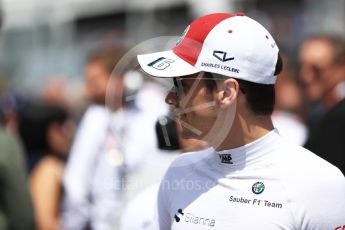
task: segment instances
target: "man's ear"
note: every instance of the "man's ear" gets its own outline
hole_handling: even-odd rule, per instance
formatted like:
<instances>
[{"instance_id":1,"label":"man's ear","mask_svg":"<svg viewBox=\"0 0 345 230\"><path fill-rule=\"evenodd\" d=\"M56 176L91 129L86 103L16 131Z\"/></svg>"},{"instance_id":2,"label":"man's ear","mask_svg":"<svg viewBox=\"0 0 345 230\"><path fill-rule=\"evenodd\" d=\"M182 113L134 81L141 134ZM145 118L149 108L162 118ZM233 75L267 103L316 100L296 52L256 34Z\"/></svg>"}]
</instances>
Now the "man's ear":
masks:
<instances>
[{"instance_id":1,"label":"man's ear","mask_svg":"<svg viewBox=\"0 0 345 230\"><path fill-rule=\"evenodd\" d=\"M240 88L239 87L239 83L234 79L231 78L226 80L223 83L223 91L221 91L220 100L220 106L221 108L225 108L233 104L237 99L239 92Z\"/></svg>"}]
</instances>

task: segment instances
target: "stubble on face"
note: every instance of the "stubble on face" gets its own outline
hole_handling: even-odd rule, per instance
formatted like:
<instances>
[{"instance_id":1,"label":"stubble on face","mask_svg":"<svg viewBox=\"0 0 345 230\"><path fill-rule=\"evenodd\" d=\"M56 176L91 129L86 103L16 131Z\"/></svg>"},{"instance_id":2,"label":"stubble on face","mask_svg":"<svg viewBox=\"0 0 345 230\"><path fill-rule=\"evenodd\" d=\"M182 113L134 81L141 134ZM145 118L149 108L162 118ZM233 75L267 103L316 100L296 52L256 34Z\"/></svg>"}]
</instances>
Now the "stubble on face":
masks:
<instances>
[{"instance_id":1,"label":"stubble on face","mask_svg":"<svg viewBox=\"0 0 345 230\"><path fill-rule=\"evenodd\" d=\"M177 119L180 124L182 128L182 138L188 138L203 139L207 134L212 127L215 122L217 118L217 103L212 91L211 93L205 86L203 80L198 81L192 80L186 80L182 83L184 83L186 95L181 98L177 108ZM197 84L191 92L190 89L192 88L193 84Z\"/></svg>"}]
</instances>

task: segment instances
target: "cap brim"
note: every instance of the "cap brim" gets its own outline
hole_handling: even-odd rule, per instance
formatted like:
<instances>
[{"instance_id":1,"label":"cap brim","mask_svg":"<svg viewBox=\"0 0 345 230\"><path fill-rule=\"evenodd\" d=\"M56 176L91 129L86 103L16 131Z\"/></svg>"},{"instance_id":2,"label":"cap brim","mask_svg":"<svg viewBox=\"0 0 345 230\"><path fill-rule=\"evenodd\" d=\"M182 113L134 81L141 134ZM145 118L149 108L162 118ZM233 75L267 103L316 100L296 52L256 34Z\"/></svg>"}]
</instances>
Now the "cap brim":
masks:
<instances>
[{"instance_id":1,"label":"cap brim","mask_svg":"<svg viewBox=\"0 0 345 230\"><path fill-rule=\"evenodd\" d=\"M174 52L170 50L171 51L166 51L148 54L140 55L137 56L138 61L142 69L148 74L155 77L164 77L169 78L173 77L184 76L194 74L200 72L197 68L177 56Z\"/></svg>"}]
</instances>

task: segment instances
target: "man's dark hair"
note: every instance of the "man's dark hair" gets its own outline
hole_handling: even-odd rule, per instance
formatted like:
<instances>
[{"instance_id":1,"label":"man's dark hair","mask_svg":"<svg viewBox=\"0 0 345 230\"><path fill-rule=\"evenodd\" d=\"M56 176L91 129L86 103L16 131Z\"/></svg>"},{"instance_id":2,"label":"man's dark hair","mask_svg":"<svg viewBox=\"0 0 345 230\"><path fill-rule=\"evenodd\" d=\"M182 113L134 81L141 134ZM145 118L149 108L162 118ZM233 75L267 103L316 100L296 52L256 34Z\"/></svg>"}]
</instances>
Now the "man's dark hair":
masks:
<instances>
[{"instance_id":1,"label":"man's dark hair","mask_svg":"<svg viewBox=\"0 0 345 230\"><path fill-rule=\"evenodd\" d=\"M274 109L275 103L275 84L261 84L248 81L240 79L235 79L239 82L240 89L245 95L248 106L253 113L257 115L271 115ZM274 75L278 75L282 71L283 65L282 58L278 53L278 57L275 69ZM205 84L208 90L213 90L216 86L216 81L205 81ZM205 74L205 78L213 78L214 74L206 72Z\"/></svg>"}]
</instances>

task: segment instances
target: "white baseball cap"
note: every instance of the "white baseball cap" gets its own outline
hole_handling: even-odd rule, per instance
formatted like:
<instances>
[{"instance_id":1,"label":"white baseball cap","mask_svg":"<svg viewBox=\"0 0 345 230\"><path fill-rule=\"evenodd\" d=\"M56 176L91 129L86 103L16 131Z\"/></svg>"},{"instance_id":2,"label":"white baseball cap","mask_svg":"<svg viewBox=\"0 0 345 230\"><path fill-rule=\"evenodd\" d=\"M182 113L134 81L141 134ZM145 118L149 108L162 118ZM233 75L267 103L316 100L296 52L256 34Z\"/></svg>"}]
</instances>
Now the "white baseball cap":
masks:
<instances>
[{"instance_id":1,"label":"white baseball cap","mask_svg":"<svg viewBox=\"0 0 345 230\"><path fill-rule=\"evenodd\" d=\"M169 78L189 75L197 73L202 71L209 72L262 84L274 84L276 80L275 69L277 62L279 50L274 40L268 31L259 23L241 13L236 14L216 13L200 17L194 21L188 26L175 46L172 50L154 53L140 55L136 56L141 67L146 73L155 77L165 77Z\"/></svg>"}]
</instances>

